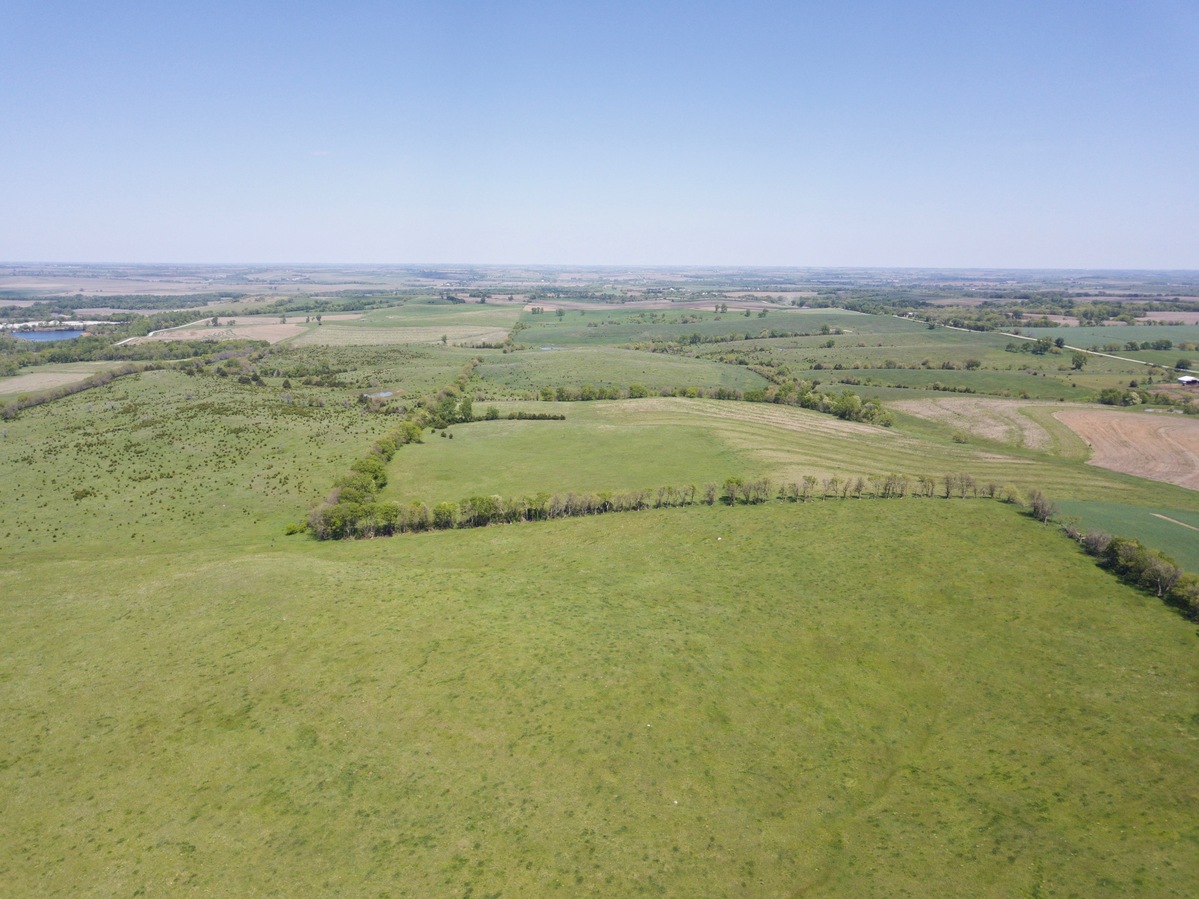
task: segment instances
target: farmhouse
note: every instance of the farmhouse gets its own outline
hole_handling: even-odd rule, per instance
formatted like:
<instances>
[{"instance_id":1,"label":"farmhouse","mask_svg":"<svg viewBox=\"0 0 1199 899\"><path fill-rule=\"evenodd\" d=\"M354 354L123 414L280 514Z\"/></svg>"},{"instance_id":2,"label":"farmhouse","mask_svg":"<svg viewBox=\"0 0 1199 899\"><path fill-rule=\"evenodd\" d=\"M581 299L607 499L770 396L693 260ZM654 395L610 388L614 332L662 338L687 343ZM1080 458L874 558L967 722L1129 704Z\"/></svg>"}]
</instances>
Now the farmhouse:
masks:
<instances>
[{"instance_id":1,"label":"farmhouse","mask_svg":"<svg viewBox=\"0 0 1199 899\"><path fill-rule=\"evenodd\" d=\"M1184 386L1192 386L1199 385L1199 378L1189 375L1185 375L1178 378L1178 382Z\"/></svg>"}]
</instances>

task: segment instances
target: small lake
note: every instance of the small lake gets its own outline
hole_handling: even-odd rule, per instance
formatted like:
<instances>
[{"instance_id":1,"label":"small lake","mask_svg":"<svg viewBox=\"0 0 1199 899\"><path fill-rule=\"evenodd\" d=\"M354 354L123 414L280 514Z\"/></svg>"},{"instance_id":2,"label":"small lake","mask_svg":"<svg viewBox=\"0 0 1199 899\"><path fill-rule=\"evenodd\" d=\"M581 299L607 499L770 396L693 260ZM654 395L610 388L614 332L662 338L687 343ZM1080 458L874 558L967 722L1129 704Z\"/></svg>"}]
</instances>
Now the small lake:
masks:
<instances>
[{"instance_id":1,"label":"small lake","mask_svg":"<svg viewBox=\"0 0 1199 899\"><path fill-rule=\"evenodd\" d=\"M13 336L22 339L39 342L66 340L81 337L85 332L81 330L47 330L45 331L12 331Z\"/></svg>"}]
</instances>

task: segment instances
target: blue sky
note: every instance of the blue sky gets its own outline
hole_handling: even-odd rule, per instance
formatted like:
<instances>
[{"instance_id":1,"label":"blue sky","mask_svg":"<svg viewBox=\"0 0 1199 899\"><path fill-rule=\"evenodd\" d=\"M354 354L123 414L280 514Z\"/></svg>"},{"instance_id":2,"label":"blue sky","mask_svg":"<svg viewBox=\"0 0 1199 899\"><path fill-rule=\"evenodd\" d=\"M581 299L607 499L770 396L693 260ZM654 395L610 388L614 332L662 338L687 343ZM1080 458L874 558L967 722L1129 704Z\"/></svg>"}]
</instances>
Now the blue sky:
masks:
<instances>
[{"instance_id":1,"label":"blue sky","mask_svg":"<svg viewBox=\"0 0 1199 899\"><path fill-rule=\"evenodd\" d=\"M0 8L0 259L30 261L491 263L1199 268L1199 5L1192 0L1057 2L619 2L233 3L5 1Z\"/></svg>"}]
</instances>

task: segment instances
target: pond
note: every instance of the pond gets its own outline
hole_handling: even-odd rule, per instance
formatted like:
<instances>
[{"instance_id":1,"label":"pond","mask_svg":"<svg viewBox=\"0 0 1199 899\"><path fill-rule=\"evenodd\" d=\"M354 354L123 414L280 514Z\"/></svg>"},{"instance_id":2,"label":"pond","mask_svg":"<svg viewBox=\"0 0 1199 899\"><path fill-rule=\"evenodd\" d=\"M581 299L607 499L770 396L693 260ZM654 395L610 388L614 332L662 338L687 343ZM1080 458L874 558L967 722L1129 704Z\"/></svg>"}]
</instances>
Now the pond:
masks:
<instances>
[{"instance_id":1,"label":"pond","mask_svg":"<svg viewBox=\"0 0 1199 899\"><path fill-rule=\"evenodd\" d=\"M81 330L45 330L43 331L12 331L13 336L22 339L39 342L66 340L81 337L85 332Z\"/></svg>"}]
</instances>

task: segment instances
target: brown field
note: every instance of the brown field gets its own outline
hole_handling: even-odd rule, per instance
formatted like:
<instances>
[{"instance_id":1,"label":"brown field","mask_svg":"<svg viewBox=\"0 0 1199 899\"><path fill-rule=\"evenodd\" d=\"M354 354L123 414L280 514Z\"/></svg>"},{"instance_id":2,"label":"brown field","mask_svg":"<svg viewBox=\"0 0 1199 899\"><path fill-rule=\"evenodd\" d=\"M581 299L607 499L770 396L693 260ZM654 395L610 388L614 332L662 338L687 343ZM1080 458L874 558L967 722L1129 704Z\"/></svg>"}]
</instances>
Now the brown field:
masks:
<instances>
[{"instance_id":1,"label":"brown field","mask_svg":"<svg viewBox=\"0 0 1199 899\"><path fill-rule=\"evenodd\" d=\"M146 336L129 339L128 343L142 343L152 341L191 340L229 340L238 339L265 340L271 343L276 343L302 334L311 327L301 324L284 324L275 319L269 321L257 322L233 319L238 323L231 327L223 324L215 328L199 322L180 328L158 331Z\"/></svg>"},{"instance_id":2,"label":"brown field","mask_svg":"<svg viewBox=\"0 0 1199 899\"><path fill-rule=\"evenodd\" d=\"M33 372L0 379L0 396L16 396L48 389L81 381L95 373L122 364L118 362L86 362L65 364L61 366L52 366L49 370Z\"/></svg>"},{"instance_id":3,"label":"brown field","mask_svg":"<svg viewBox=\"0 0 1199 899\"><path fill-rule=\"evenodd\" d=\"M1044 427L1023 411L1035 405L1029 401L974 398L930 398L928 399L903 400L887 404L890 408L921 418L938 422L973 435L1031 449L1046 450L1055 446L1054 438ZM1054 403L1052 407L1060 410L1061 404Z\"/></svg>"},{"instance_id":4,"label":"brown field","mask_svg":"<svg viewBox=\"0 0 1199 899\"><path fill-rule=\"evenodd\" d=\"M1142 323L1159 322L1174 323L1178 322L1189 325L1199 324L1199 312L1180 311L1176 312L1172 311L1168 312L1158 311L1137 318L1136 321Z\"/></svg>"},{"instance_id":5,"label":"brown field","mask_svg":"<svg viewBox=\"0 0 1199 899\"><path fill-rule=\"evenodd\" d=\"M467 326L379 327L343 327L324 325L320 327L311 327L294 342L298 345L350 346L406 344L419 343L439 343L444 335L452 344L471 345L483 342L496 343L504 341L509 333L507 329L484 326L471 327Z\"/></svg>"},{"instance_id":6,"label":"brown field","mask_svg":"<svg viewBox=\"0 0 1199 899\"><path fill-rule=\"evenodd\" d=\"M1059 411L1055 416L1090 444L1094 451L1090 464L1116 471L1175 484L1192 489L1199 489L1199 421L1179 415L1164 413L1130 412L1071 408Z\"/></svg>"}]
</instances>

